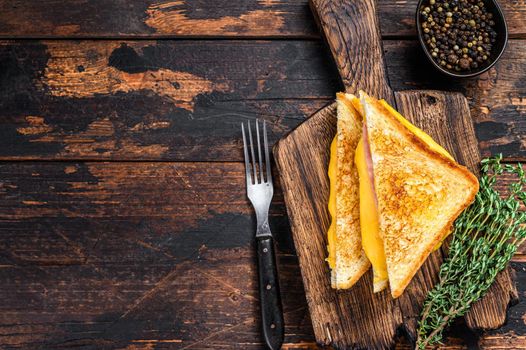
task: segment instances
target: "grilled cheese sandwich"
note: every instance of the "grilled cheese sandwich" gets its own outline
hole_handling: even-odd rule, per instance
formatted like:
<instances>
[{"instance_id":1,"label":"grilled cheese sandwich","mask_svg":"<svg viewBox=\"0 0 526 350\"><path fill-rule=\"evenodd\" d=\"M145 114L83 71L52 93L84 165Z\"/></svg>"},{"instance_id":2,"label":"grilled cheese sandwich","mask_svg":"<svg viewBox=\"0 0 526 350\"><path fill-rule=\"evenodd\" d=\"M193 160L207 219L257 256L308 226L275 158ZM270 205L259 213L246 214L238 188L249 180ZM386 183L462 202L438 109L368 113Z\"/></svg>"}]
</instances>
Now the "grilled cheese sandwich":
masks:
<instances>
[{"instance_id":1,"label":"grilled cheese sandwich","mask_svg":"<svg viewBox=\"0 0 526 350\"><path fill-rule=\"evenodd\" d=\"M334 169L352 155L359 182L358 196L349 197L344 206L354 206L353 199L359 202L360 229L363 251L373 267L373 288L376 293L390 285L392 297L398 297L432 250L438 248L443 240L450 232L453 221L471 202L478 189L478 181L467 169L457 164L448 152L423 131L412 124L384 101L378 101L361 92L360 99L347 93L345 106L357 112L360 118L354 118L355 127L347 130L356 134L352 139L357 139L354 152L346 150L347 156L336 157L338 147L337 136L331 147L331 164L329 170L331 185L331 200L335 203L339 183L342 179ZM334 224L329 231L329 263L334 272L339 266L337 256L338 247L348 236L337 237L338 228ZM336 223L341 212L333 205L331 214ZM349 288L353 285L348 283L339 287ZM347 261L359 261L358 256ZM452 195L456 200L448 200Z\"/></svg>"}]
</instances>

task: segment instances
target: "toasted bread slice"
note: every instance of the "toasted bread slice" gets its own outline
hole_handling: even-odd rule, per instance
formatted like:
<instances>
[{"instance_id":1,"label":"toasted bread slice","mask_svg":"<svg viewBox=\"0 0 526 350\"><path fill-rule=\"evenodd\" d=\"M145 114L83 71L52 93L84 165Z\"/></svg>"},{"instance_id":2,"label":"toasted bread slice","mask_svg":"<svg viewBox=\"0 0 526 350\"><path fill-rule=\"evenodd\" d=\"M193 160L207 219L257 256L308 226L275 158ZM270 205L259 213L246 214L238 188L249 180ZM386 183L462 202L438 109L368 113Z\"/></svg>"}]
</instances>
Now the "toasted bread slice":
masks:
<instances>
[{"instance_id":1,"label":"toasted bread slice","mask_svg":"<svg viewBox=\"0 0 526 350\"><path fill-rule=\"evenodd\" d=\"M372 163L375 189L378 206L380 233L384 243L384 249L391 293L394 298L400 296L422 264L436 245L448 234L455 219L473 200L478 190L478 179L465 168L446 156L433 149L413 133L395 117L378 101L361 92L360 96L365 115L365 122Z\"/></svg>"},{"instance_id":2,"label":"toasted bread slice","mask_svg":"<svg viewBox=\"0 0 526 350\"><path fill-rule=\"evenodd\" d=\"M359 183L357 171L354 162L354 155L357 144L362 134L362 122L359 114L352 105L351 100L353 96L340 93L337 97L337 132L333 147L334 152L331 158L332 172L330 166L331 196L333 203L331 214L333 218L333 242L329 249L334 258L331 274L331 284L334 289L347 289L354 285L368 269L370 264L362 248L359 211Z\"/></svg>"}]
</instances>

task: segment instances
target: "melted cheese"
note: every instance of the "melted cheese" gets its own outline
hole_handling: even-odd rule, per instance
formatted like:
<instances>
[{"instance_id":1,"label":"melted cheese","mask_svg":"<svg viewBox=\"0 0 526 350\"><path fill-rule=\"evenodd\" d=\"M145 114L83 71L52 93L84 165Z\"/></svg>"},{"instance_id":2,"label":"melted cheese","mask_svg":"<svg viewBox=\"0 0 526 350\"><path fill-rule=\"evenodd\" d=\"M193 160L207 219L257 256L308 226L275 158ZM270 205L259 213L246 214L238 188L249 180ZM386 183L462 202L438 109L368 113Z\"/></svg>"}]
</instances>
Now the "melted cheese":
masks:
<instances>
[{"instance_id":1,"label":"melted cheese","mask_svg":"<svg viewBox=\"0 0 526 350\"><path fill-rule=\"evenodd\" d=\"M363 145L363 140L360 140L357 147L355 157L355 163L358 171L360 182L359 194L360 196L360 217L362 240L362 245L365 252L373 267L374 279L374 284L379 284L387 281L388 277L387 273L383 243L379 233L379 217L377 209L373 187L370 178L367 173L367 169ZM336 198L337 164L337 143L335 137L331 143L330 152L330 158L328 170L328 174L330 182L330 192L328 204L328 209L331 216L331 224L328 230L328 250L329 254L327 260L331 270L335 265L336 214ZM441 146L422 130L412 124L399 113L384 100L380 100L380 103L410 131L429 146L433 150L453 160L453 157ZM351 102L363 117L363 109L358 98L354 98ZM441 247L440 242L435 249Z\"/></svg>"},{"instance_id":2,"label":"melted cheese","mask_svg":"<svg viewBox=\"0 0 526 350\"><path fill-rule=\"evenodd\" d=\"M395 117L410 131L422 141L428 145L432 150L445 156L454 161L454 158L441 146L435 141L426 133L422 130L411 123L406 119L392 107L384 100L380 100L379 102Z\"/></svg>"},{"instance_id":3,"label":"melted cheese","mask_svg":"<svg viewBox=\"0 0 526 350\"><path fill-rule=\"evenodd\" d=\"M373 267L373 281L374 285L386 284L388 279L383 241L379 234L379 218L374 190L367 168L364 149L363 138L361 138L357 146L355 157L355 163L358 172L360 183L359 187L360 205L360 223L362 239L362 246Z\"/></svg>"}]
</instances>

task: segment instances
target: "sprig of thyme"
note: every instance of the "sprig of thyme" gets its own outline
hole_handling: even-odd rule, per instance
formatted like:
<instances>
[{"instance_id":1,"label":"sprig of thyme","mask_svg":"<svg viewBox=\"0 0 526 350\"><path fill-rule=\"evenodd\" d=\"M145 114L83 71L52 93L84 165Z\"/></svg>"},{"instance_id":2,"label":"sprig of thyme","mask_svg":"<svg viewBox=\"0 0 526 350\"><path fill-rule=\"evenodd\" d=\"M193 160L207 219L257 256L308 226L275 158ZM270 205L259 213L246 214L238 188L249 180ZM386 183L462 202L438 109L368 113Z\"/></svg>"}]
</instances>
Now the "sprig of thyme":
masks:
<instances>
[{"instance_id":1,"label":"sprig of thyme","mask_svg":"<svg viewBox=\"0 0 526 350\"><path fill-rule=\"evenodd\" d=\"M424 303L417 333L417 347L421 349L441 342L443 331L456 318L464 315L475 301L483 297L495 279L498 273L504 269L518 247L526 239L526 212L520 209L521 204L526 204L526 192L522 189L526 182L526 177L522 165L501 164L502 155L482 160L481 167L480 189L472 205L465 210L455 221L448 257L440 268L439 281L428 294ZM509 195L503 198L494 187L497 177L505 172L514 174L518 180L509 186Z\"/></svg>"}]
</instances>

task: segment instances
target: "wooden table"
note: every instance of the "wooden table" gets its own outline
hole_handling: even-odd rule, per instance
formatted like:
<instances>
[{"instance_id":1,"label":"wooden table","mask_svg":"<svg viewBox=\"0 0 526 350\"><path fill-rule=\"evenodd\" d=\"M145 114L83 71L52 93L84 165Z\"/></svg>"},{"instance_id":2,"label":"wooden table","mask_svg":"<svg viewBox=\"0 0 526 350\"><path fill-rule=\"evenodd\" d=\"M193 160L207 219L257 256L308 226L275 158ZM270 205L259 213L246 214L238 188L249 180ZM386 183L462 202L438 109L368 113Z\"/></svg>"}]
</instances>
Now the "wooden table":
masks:
<instances>
[{"instance_id":1,"label":"wooden table","mask_svg":"<svg viewBox=\"0 0 526 350\"><path fill-rule=\"evenodd\" d=\"M321 41L305 0L215 1L92 0L48 1L0 0L0 69L0 349L261 349L256 272L253 248L254 217L245 196L240 131L240 122L262 117L269 123L272 143L332 100L341 86L329 54ZM502 152L508 161L526 160L526 2L518 0L501 1L510 26L510 46L497 66L478 78L466 81L450 80L438 75L425 60L415 40L414 15L416 1L378 0L389 79L394 89L425 88L462 91L469 99L482 154L486 156ZM269 218L279 246L279 264L286 325L285 349L316 349L279 183ZM460 348L476 344L490 349L526 348L526 248L522 248L512 264L523 301L509 311L507 326L478 338L459 327L450 335L447 348ZM399 348L409 347L401 338ZM500 178L503 188L510 179Z\"/></svg>"}]
</instances>

